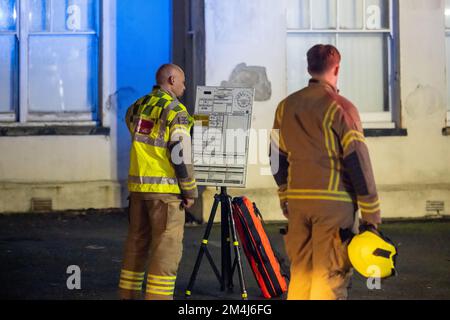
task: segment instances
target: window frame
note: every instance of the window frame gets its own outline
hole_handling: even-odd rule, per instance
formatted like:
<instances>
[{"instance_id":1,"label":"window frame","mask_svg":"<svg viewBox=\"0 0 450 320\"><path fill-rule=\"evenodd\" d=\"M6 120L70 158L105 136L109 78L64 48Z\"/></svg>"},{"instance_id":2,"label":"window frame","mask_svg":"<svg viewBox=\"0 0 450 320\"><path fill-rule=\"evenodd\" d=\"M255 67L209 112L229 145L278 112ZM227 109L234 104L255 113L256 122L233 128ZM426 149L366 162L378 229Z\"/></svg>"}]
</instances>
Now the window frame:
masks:
<instances>
[{"instance_id":1,"label":"window frame","mask_svg":"<svg viewBox=\"0 0 450 320\"><path fill-rule=\"evenodd\" d=\"M398 23L396 23L394 17L397 15L398 1L394 0L389 0L389 28L383 28L374 30L367 29L366 0L363 0L363 27L360 29L342 29L340 23L340 0L336 0L336 28L330 29L314 29L312 0L308 0L309 4L310 16L309 29L287 28L287 36L294 35L312 35L314 34L335 35L336 47L339 47L339 35L344 34L384 34L389 36L386 38L388 59L387 74L385 74L386 82L385 86L388 95L387 104L389 111L377 112L361 112L361 118L364 128L369 129L395 129L400 123L399 115L400 102L399 81L398 76L399 72L398 53L399 44L398 37Z\"/></svg>"},{"instance_id":2,"label":"window frame","mask_svg":"<svg viewBox=\"0 0 450 320\"><path fill-rule=\"evenodd\" d=\"M104 41L104 30L107 29L109 35L110 13L110 0L98 0L98 13L96 16L96 30L92 31L62 32L41 32L29 31L27 15L29 14L26 1L22 0L16 0L16 8L17 14L15 31L0 32L0 34L9 34L14 35L18 44L17 63L17 69L18 78L16 91L17 101L15 103L13 112L4 113L0 113L0 123L4 126L33 126L37 124L69 125L78 126L97 126L103 122L102 115L102 104L104 99L101 94L104 92L103 83L104 72L103 67L105 53L103 49ZM97 96L95 102L95 109L91 112L30 112L28 100L28 67L29 43L30 35L35 36L39 36L43 35L48 36L75 35L86 36L95 36L97 43L97 51L96 55L97 63Z\"/></svg>"},{"instance_id":3,"label":"window frame","mask_svg":"<svg viewBox=\"0 0 450 320\"><path fill-rule=\"evenodd\" d=\"M17 119L17 115L16 117L17 111L18 101L19 99L18 92L14 92L13 94L14 94L13 110L8 112L0 112L0 122L11 123L15 122ZM13 36L15 41L17 45L17 49L20 50L18 46L18 35L19 31L16 22L16 26L14 31L0 31L0 36ZM19 84L19 75L17 71L14 76L14 81L16 82L16 86L20 85ZM15 67L19 67L19 54L16 55L15 63ZM16 5L16 12L18 12L17 4L19 0L17 0ZM16 19L19 19L18 14L17 15ZM19 88L13 88L14 89L12 90L17 89Z\"/></svg>"},{"instance_id":4,"label":"window frame","mask_svg":"<svg viewBox=\"0 0 450 320\"><path fill-rule=\"evenodd\" d=\"M446 127L450 127L450 102L447 98L447 112L446 123ZM444 20L445 34L445 42L447 42L447 38L449 38L450 40L450 26L447 26L447 24ZM450 80L450 65L446 65L446 81L449 82ZM445 4L444 6L444 19L447 12L447 10L450 10ZM446 56L450 55L450 47L447 47L447 44L446 46ZM445 58L448 60L448 57ZM447 85L447 89L448 91L448 87Z\"/></svg>"}]
</instances>

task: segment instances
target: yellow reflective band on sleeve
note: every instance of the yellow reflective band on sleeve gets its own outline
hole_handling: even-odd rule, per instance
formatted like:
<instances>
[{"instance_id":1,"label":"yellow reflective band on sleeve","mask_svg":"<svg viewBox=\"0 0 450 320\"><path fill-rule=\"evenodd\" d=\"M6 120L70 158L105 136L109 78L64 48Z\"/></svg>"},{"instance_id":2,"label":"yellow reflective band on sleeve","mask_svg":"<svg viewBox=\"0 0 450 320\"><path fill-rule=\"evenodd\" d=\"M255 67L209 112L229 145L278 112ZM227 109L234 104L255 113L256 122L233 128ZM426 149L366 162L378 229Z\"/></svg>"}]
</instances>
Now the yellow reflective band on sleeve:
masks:
<instances>
[{"instance_id":1,"label":"yellow reflective band on sleeve","mask_svg":"<svg viewBox=\"0 0 450 320\"><path fill-rule=\"evenodd\" d=\"M208 244L208 240L203 240L202 243L203 244L207 245Z\"/></svg>"},{"instance_id":2,"label":"yellow reflective band on sleeve","mask_svg":"<svg viewBox=\"0 0 450 320\"><path fill-rule=\"evenodd\" d=\"M178 128L174 129L170 131L170 135L172 136L178 133L182 135L185 135L190 136L190 133L189 132L185 127L181 126Z\"/></svg>"},{"instance_id":3,"label":"yellow reflective band on sleeve","mask_svg":"<svg viewBox=\"0 0 450 320\"><path fill-rule=\"evenodd\" d=\"M370 209L376 206L379 206L380 203L378 199L377 201L376 201L372 203L367 203L359 201L358 200L358 205L365 208Z\"/></svg>"},{"instance_id":4,"label":"yellow reflective band on sleeve","mask_svg":"<svg viewBox=\"0 0 450 320\"><path fill-rule=\"evenodd\" d=\"M235 247L239 246L239 241L238 243L237 241L233 243L235 245L233 246L237 246Z\"/></svg>"},{"instance_id":5,"label":"yellow reflective band on sleeve","mask_svg":"<svg viewBox=\"0 0 450 320\"><path fill-rule=\"evenodd\" d=\"M361 212L365 214L367 213L368 214L375 213L379 211L380 211L380 207L377 208L368 210L368 209L361 208Z\"/></svg>"},{"instance_id":6,"label":"yellow reflective band on sleeve","mask_svg":"<svg viewBox=\"0 0 450 320\"><path fill-rule=\"evenodd\" d=\"M191 296L192 294L192 292L187 290L185 293L187 294L185 295Z\"/></svg>"},{"instance_id":7,"label":"yellow reflective band on sleeve","mask_svg":"<svg viewBox=\"0 0 450 320\"><path fill-rule=\"evenodd\" d=\"M248 297L247 293L243 293L245 294L242 294L242 298L244 298L244 299Z\"/></svg>"},{"instance_id":8,"label":"yellow reflective band on sleeve","mask_svg":"<svg viewBox=\"0 0 450 320\"><path fill-rule=\"evenodd\" d=\"M362 214L371 214L376 213L380 211L380 202L378 198L377 200L376 200L372 202L368 202L358 201L358 205L360 209Z\"/></svg>"},{"instance_id":9,"label":"yellow reflective band on sleeve","mask_svg":"<svg viewBox=\"0 0 450 320\"><path fill-rule=\"evenodd\" d=\"M188 181L180 181L180 184L183 185L189 186L196 183L195 179L192 179Z\"/></svg>"},{"instance_id":10,"label":"yellow reflective band on sleeve","mask_svg":"<svg viewBox=\"0 0 450 320\"><path fill-rule=\"evenodd\" d=\"M196 181L191 181L193 182L185 183L181 182L179 183L181 187L185 189L185 188L194 187L196 186Z\"/></svg>"},{"instance_id":11,"label":"yellow reflective band on sleeve","mask_svg":"<svg viewBox=\"0 0 450 320\"><path fill-rule=\"evenodd\" d=\"M348 142L352 137L352 136L356 136L365 139L364 134L356 130L351 130L346 134L342 140L342 145L346 145Z\"/></svg>"},{"instance_id":12,"label":"yellow reflective band on sleeve","mask_svg":"<svg viewBox=\"0 0 450 320\"><path fill-rule=\"evenodd\" d=\"M190 187L185 187L181 186L182 190L184 191L188 191L196 189L197 186L195 184Z\"/></svg>"},{"instance_id":13,"label":"yellow reflective band on sleeve","mask_svg":"<svg viewBox=\"0 0 450 320\"><path fill-rule=\"evenodd\" d=\"M286 192L278 192L279 199L282 201L287 200L287 196Z\"/></svg>"},{"instance_id":14,"label":"yellow reflective band on sleeve","mask_svg":"<svg viewBox=\"0 0 450 320\"><path fill-rule=\"evenodd\" d=\"M359 141L365 143L366 141L363 133L360 132L355 130L351 130L353 131L348 132L344 138L341 143L343 147L344 151L346 151L351 144L351 143L355 141Z\"/></svg>"},{"instance_id":15,"label":"yellow reflective band on sleeve","mask_svg":"<svg viewBox=\"0 0 450 320\"><path fill-rule=\"evenodd\" d=\"M196 186L196 182L194 181L195 182L187 183L180 183L180 186L183 188L195 187Z\"/></svg>"},{"instance_id":16,"label":"yellow reflective band on sleeve","mask_svg":"<svg viewBox=\"0 0 450 320\"><path fill-rule=\"evenodd\" d=\"M175 131L173 130L179 129L183 130L187 132L189 132L188 128L187 130L187 125L175 124L177 125L173 125L170 130L170 132Z\"/></svg>"}]
</instances>

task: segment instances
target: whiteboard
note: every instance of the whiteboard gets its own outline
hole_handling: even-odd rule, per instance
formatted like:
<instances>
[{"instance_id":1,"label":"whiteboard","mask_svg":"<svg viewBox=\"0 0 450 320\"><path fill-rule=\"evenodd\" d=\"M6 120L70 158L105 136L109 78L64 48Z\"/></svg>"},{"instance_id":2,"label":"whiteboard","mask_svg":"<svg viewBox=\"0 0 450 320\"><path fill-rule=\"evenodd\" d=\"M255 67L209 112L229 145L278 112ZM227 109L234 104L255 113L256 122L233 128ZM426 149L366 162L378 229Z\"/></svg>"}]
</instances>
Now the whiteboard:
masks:
<instances>
[{"instance_id":1,"label":"whiteboard","mask_svg":"<svg viewBox=\"0 0 450 320\"><path fill-rule=\"evenodd\" d=\"M201 186L231 187L244 188L246 184L247 167L249 144L249 140L255 91L253 88L239 88L209 87L199 86L197 90L196 103L195 108L192 156L197 184Z\"/></svg>"}]
</instances>

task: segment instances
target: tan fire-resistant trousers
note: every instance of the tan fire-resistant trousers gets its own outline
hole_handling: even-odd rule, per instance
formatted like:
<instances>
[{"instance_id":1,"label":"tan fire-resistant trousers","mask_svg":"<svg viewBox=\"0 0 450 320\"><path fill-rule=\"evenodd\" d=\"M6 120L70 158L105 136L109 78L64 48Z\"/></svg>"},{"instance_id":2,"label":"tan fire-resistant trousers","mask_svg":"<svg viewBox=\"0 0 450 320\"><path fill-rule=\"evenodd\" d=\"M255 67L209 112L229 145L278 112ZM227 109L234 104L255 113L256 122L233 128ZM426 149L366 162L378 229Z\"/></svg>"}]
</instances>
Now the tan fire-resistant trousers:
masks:
<instances>
[{"instance_id":1,"label":"tan fire-resistant trousers","mask_svg":"<svg viewBox=\"0 0 450 320\"><path fill-rule=\"evenodd\" d=\"M291 278L288 293L288 300L344 300L348 298L347 291L352 274L352 270L347 251L348 242L343 243L340 236L340 229L353 228L355 223L355 209L353 205L339 202L324 204L314 203L310 201L289 201L289 231L285 239L286 250L291 262Z\"/></svg>"},{"instance_id":2,"label":"tan fire-resistant trousers","mask_svg":"<svg viewBox=\"0 0 450 320\"><path fill-rule=\"evenodd\" d=\"M185 215L184 210L180 206L181 200L174 196L163 197L159 199L149 200L132 193L130 201L130 224L125 249L124 258L119 287L119 293L120 299L140 299L145 275L147 270L147 285L145 289L145 300L172 300L174 292L177 273L182 254L182 244L184 232Z\"/></svg>"}]
</instances>

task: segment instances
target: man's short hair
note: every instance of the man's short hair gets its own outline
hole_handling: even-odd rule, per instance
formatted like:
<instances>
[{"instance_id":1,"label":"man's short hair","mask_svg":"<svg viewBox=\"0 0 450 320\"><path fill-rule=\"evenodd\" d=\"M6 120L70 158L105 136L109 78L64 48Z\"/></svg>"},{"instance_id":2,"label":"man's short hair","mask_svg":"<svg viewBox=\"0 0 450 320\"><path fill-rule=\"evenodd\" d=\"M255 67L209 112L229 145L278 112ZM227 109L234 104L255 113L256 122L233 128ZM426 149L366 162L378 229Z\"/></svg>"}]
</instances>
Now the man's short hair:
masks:
<instances>
[{"instance_id":1,"label":"man's short hair","mask_svg":"<svg viewBox=\"0 0 450 320\"><path fill-rule=\"evenodd\" d=\"M319 74L319 75L324 73L334 66L341 62L341 57L340 53L337 48L331 45L326 45L318 44L313 47L309 50L307 54L308 64L308 71L312 74Z\"/></svg>"}]
</instances>

